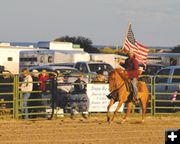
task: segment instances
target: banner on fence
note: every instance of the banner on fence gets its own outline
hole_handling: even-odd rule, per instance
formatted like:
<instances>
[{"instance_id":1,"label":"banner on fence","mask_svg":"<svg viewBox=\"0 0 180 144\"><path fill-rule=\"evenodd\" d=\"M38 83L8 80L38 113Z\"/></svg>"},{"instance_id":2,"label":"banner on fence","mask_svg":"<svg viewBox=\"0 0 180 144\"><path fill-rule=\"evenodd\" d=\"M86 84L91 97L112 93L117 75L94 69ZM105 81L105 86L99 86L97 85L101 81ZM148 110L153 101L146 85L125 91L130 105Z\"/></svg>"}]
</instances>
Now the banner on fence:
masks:
<instances>
[{"instance_id":1,"label":"banner on fence","mask_svg":"<svg viewBox=\"0 0 180 144\"><path fill-rule=\"evenodd\" d=\"M110 100L105 96L110 93L109 90L109 85L107 84L87 84L87 93L89 100L89 112L107 112L107 107L109 103ZM111 108L110 110L111 112L115 110L117 106L118 102L116 102ZM123 104L120 109L119 112L123 112L124 104Z\"/></svg>"}]
</instances>

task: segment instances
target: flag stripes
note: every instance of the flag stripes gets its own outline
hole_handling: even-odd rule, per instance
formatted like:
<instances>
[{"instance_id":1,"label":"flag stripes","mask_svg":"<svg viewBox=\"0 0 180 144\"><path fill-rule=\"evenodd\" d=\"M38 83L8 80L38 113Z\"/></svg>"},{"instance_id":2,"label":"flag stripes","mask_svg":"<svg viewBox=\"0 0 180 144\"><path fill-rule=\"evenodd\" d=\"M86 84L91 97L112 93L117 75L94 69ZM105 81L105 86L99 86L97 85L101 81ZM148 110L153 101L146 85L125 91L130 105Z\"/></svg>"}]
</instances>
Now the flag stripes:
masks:
<instances>
[{"instance_id":1,"label":"flag stripes","mask_svg":"<svg viewBox=\"0 0 180 144\"><path fill-rule=\"evenodd\" d=\"M130 23L128 30L125 40L123 48L125 53L128 53L130 49L133 50L136 55L136 60L137 58L138 62L143 64L146 65L147 57L149 50L146 46L144 46L140 43L136 41L132 30L131 24Z\"/></svg>"}]
</instances>

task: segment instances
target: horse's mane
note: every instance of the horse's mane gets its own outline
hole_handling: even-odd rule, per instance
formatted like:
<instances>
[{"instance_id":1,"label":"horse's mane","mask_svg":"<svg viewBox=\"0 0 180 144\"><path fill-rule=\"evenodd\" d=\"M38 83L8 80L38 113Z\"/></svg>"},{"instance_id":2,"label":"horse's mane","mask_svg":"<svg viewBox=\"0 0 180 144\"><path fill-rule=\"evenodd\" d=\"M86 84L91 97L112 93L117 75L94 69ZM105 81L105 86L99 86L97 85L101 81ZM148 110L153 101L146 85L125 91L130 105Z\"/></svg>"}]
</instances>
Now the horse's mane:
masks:
<instances>
[{"instance_id":1,"label":"horse's mane","mask_svg":"<svg viewBox=\"0 0 180 144\"><path fill-rule=\"evenodd\" d=\"M116 71L119 75L124 81L128 81L128 77L126 71L120 68L117 68L113 71Z\"/></svg>"},{"instance_id":2,"label":"horse's mane","mask_svg":"<svg viewBox=\"0 0 180 144\"><path fill-rule=\"evenodd\" d=\"M120 73L119 69L114 69L116 70L111 71L108 76L109 84L112 88L113 89L117 89L120 85L124 83L123 75Z\"/></svg>"}]
</instances>

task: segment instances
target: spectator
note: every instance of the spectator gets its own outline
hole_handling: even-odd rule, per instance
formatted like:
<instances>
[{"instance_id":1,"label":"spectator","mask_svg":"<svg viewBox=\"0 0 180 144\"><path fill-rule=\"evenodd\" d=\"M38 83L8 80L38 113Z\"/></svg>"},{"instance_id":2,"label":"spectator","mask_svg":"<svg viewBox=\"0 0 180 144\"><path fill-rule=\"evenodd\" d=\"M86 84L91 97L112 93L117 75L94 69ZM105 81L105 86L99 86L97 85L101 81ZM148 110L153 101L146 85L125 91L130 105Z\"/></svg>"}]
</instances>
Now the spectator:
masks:
<instances>
[{"instance_id":1,"label":"spectator","mask_svg":"<svg viewBox=\"0 0 180 144\"><path fill-rule=\"evenodd\" d=\"M86 83L83 79L83 75L79 75L81 76L73 83L75 83L74 86L74 93L78 94L81 93L86 93Z\"/></svg>"},{"instance_id":2,"label":"spectator","mask_svg":"<svg viewBox=\"0 0 180 144\"><path fill-rule=\"evenodd\" d=\"M39 75L40 89L42 92L42 103L45 107L46 106L48 105L48 101L46 99L46 101L43 99L49 98L47 93L46 92L46 85L49 78L49 76L46 70L42 70L42 74Z\"/></svg>"},{"instance_id":3,"label":"spectator","mask_svg":"<svg viewBox=\"0 0 180 144\"><path fill-rule=\"evenodd\" d=\"M103 74L103 70L99 70L98 72L97 70L97 75L92 81L92 83L105 83L106 79L105 81L105 76Z\"/></svg>"},{"instance_id":4,"label":"spectator","mask_svg":"<svg viewBox=\"0 0 180 144\"><path fill-rule=\"evenodd\" d=\"M58 93L57 96L57 106L63 109L65 109L68 104L68 100L72 89L72 86L69 82L68 84L67 78L65 78L59 71L58 73L57 82L58 80L57 93Z\"/></svg>"},{"instance_id":5,"label":"spectator","mask_svg":"<svg viewBox=\"0 0 180 144\"><path fill-rule=\"evenodd\" d=\"M34 83L33 84L33 91L38 91L40 89L39 78L39 74L38 70L34 70L36 69L32 70L33 74L32 73L32 78Z\"/></svg>"},{"instance_id":6,"label":"spectator","mask_svg":"<svg viewBox=\"0 0 180 144\"><path fill-rule=\"evenodd\" d=\"M75 83L74 86L74 92L73 90L71 97L70 95L69 101L71 109L71 114L72 118L77 112L82 112L83 116L86 117L87 117L88 113L89 104L89 100L87 95L86 92L86 82L82 79L84 78L82 74L74 83Z\"/></svg>"},{"instance_id":7,"label":"spectator","mask_svg":"<svg viewBox=\"0 0 180 144\"><path fill-rule=\"evenodd\" d=\"M24 75L23 81L20 88L21 88L21 90L23 93L23 105L22 112L25 114L24 117L26 120L28 117L28 109L24 107L27 107L27 100L29 99L30 95L29 91L30 92L31 92L33 88L33 80L29 72L29 70L25 69L23 71L23 77Z\"/></svg>"},{"instance_id":8,"label":"spectator","mask_svg":"<svg viewBox=\"0 0 180 144\"><path fill-rule=\"evenodd\" d=\"M179 93L180 91L178 90L177 90L173 92L171 97L171 101L172 105L174 108L174 112L176 112L176 110L178 110L178 107L176 100L179 100L179 95L180 97ZM177 109L176 109L176 108L177 108Z\"/></svg>"},{"instance_id":9,"label":"spectator","mask_svg":"<svg viewBox=\"0 0 180 144\"><path fill-rule=\"evenodd\" d=\"M37 99L41 99L41 97L40 93L36 92L37 91L41 90L40 89L39 79L39 75L38 70L32 70L33 74L32 73L33 85L33 91L36 91L32 93L31 94L30 99L33 100ZM41 106L41 101L37 100L39 101L31 101L29 102L29 106ZM32 108L34 109L29 109L29 112L38 112L38 109L36 109ZM34 117L33 115L32 118Z\"/></svg>"},{"instance_id":10,"label":"spectator","mask_svg":"<svg viewBox=\"0 0 180 144\"><path fill-rule=\"evenodd\" d=\"M46 83L49 78L49 76L46 70L42 70L42 74L39 75L40 86L40 90L44 92L45 92L46 88Z\"/></svg>"}]
</instances>

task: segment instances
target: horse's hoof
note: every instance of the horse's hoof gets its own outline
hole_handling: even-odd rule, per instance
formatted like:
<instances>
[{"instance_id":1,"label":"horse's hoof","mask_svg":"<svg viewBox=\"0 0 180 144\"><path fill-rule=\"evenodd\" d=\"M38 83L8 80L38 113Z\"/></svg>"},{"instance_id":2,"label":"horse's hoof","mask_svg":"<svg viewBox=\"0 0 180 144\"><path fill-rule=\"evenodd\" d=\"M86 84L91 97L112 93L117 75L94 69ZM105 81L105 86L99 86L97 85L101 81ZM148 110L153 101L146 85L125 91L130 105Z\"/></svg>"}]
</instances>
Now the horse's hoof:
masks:
<instances>
[{"instance_id":1,"label":"horse's hoof","mask_svg":"<svg viewBox=\"0 0 180 144\"><path fill-rule=\"evenodd\" d=\"M121 124L125 123L126 119L122 119L121 122Z\"/></svg>"}]
</instances>

